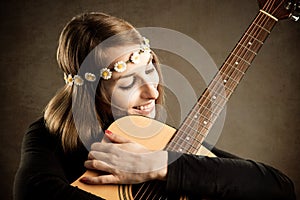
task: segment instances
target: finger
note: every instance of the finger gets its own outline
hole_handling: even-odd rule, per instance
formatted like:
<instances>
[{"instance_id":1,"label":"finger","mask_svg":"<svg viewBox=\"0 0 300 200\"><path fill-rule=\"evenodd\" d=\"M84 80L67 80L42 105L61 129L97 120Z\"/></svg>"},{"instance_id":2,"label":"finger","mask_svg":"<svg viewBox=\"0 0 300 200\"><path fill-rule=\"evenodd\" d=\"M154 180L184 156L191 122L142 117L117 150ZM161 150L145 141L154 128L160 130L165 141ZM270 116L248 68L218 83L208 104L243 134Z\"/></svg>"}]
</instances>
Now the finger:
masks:
<instances>
[{"instance_id":1,"label":"finger","mask_svg":"<svg viewBox=\"0 0 300 200\"><path fill-rule=\"evenodd\" d=\"M113 167L102 161L98 160L88 160L86 161L85 161L84 165L87 169L98 170L110 173L114 172L113 171Z\"/></svg>"},{"instance_id":2,"label":"finger","mask_svg":"<svg viewBox=\"0 0 300 200\"><path fill-rule=\"evenodd\" d=\"M95 159L94 153L90 152L88 155L88 160L91 160Z\"/></svg>"},{"instance_id":3,"label":"finger","mask_svg":"<svg viewBox=\"0 0 300 200\"><path fill-rule=\"evenodd\" d=\"M111 174L107 175L103 175L95 177L83 177L79 180L84 183L93 185L100 184L115 184L119 183L119 179L113 175Z\"/></svg>"},{"instance_id":4,"label":"finger","mask_svg":"<svg viewBox=\"0 0 300 200\"><path fill-rule=\"evenodd\" d=\"M91 145L91 150L99 151L104 152L109 152L111 147L112 143L104 143L96 142Z\"/></svg>"},{"instance_id":5,"label":"finger","mask_svg":"<svg viewBox=\"0 0 300 200\"><path fill-rule=\"evenodd\" d=\"M96 151L90 151L88 155L88 160L93 160L95 159L100 160L105 162L109 160L111 156L110 153L106 152Z\"/></svg>"},{"instance_id":6,"label":"finger","mask_svg":"<svg viewBox=\"0 0 300 200\"><path fill-rule=\"evenodd\" d=\"M126 138L113 133L111 131L107 130L106 129L105 134L111 142L118 143L128 143L132 142L130 140Z\"/></svg>"}]
</instances>

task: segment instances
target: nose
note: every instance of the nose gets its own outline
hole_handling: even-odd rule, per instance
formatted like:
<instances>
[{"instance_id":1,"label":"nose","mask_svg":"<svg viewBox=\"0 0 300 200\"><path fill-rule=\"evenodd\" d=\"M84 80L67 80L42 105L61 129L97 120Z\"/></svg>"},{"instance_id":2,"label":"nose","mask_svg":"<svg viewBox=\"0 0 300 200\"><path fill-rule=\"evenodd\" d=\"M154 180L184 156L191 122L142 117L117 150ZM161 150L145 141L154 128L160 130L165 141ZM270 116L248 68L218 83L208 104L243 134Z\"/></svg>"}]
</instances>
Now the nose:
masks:
<instances>
[{"instance_id":1,"label":"nose","mask_svg":"<svg viewBox=\"0 0 300 200\"><path fill-rule=\"evenodd\" d=\"M144 84L141 88L141 97L147 99L152 99L156 100L158 98L159 94L158 90L157 89L157 84L155 83L144 83Z\"/></svg>"}]
</instances>

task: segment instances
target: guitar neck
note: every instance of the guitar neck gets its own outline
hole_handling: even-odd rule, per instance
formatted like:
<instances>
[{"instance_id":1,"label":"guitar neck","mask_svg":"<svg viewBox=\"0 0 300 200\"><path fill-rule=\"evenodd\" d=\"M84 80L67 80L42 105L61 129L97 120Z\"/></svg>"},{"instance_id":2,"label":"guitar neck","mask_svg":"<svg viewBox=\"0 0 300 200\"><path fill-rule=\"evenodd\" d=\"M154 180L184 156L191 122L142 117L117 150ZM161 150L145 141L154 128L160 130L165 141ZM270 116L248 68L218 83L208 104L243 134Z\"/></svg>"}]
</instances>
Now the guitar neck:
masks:
<instances>
[{"instance_id":1,"label":"guitar neck","mask_svg":"<svg viewBox=\"0 0 300 200\"><path fill-rule=\"evenodd\" d=\"M195 154L199 149L206 136L207 136L212 126L220 114L231 95L243 77L256 56L278 20L273 16L261 9L258 14L227 58L214 78L210 83L207 88L194 106L189 114L183 122L178 130L165 149L168 150L186 153L190 153Z\"/></svg>"}]
</instances>

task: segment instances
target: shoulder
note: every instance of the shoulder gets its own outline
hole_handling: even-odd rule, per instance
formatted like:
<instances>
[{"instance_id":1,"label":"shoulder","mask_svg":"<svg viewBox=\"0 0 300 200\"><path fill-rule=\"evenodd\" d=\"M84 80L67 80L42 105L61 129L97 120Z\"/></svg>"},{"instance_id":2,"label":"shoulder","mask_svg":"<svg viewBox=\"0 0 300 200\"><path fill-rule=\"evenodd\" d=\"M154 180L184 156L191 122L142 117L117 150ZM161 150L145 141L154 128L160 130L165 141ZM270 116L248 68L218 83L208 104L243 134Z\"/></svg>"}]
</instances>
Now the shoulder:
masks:
<instances>
[{"instance_id":1,"label":"shoulder","mask_svg":"<svg viewBox=\"0 0 300 200\"><path fill-rule=\"evenodd\" d=\"M45 121L43 117L41 117L35 121L31 124L29 126L25 133L24 137L23 138L23 150L29 149L37 147L43 147L45 148L53 146L53 145L58 143L59 139L55 134L50 133L50 132L46 126L46 125Z\"/></svg>"},{"instance_id":2,"label":"shoulder","mask_svg":"<svg viewBox=\"0 0 300 200\"><path fill-rule=\"evenodd\" d=\"M46 126L45 121L43 117L38 118L37 120L30 124L26 132L26 134L31 133L29 132L34 132L34 131L46 129Z\"/></svg>"}]
</instances>

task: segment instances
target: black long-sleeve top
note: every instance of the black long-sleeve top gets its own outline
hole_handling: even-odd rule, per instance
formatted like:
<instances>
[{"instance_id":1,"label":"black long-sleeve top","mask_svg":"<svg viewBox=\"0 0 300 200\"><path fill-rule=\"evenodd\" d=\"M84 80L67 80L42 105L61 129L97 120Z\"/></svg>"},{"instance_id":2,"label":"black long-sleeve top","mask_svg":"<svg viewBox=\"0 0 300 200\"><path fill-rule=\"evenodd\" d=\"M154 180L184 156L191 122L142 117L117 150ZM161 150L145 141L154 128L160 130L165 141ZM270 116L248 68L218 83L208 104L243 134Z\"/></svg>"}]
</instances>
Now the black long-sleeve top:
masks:
<instances>
[{"instance_id":1,"label":"black long-sleeve top","mask_svg":"<svg viewBox=\"0 0 300 200\"><path fill-rule=\"evenodd\" d=\"M168 166L168 171L165 189L167 193L174 194L178 193L187 195L192 199L265 199L279 199L283 200L296 199L292 181L286 176L279 171L267 165L249 160L240 159L232 155L214 148L213 152L219 157L213 158L168 152L169 159L178 158ZM22 147L20 166L15 178L14 189L14 198L17 200L66 200L70 199L75 200L99 200L100 198L70 185L74 181L85 172L84 162L87 158L88 152L83 146L72 152L65 153L62 148L61 141L58 136L50 133L45 126L43 118L31 125L24 137Z\"/></svg>"}]
</instances>

